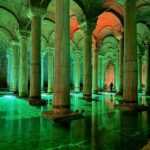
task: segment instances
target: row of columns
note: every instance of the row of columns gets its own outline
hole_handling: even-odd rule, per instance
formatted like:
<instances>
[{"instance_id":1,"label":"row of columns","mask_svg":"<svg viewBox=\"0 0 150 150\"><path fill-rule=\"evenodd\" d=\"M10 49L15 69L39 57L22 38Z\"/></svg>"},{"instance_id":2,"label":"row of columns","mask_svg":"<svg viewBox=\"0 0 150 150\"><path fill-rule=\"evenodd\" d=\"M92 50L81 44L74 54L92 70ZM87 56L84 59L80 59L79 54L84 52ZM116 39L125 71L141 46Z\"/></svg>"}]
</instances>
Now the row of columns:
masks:
<instances>
[{"instance_id":1,"label":"row of columns","mask_svg":"<svg viewBox=\"0 0 150 150\"><path fill-rule=\"evenodd\" d=\"M54 86L54 94L53 113L67 113L70 108L70 62L70 54L69 45L70 41L69 20L69 0L56 0L56 32L55 53L55 58ZM127 1L125 8L125 53L119 52L122 60L124 54L124 65L123 63L124 70L120 69L120 90L121 92L123 88L123 96L125 100L132 101L137 101L137 62L136 39L136 29L135 0L131 1ZM32 49L31 53L30 74L30 97L36 99L40 99L41 87L41 47L40 43L41 31L41 19L42 15L32 10L32 23L31 27L32 37ZM92 66L92 62L91 58L92 54L91 48L92 44L92 34L93 28L90 22L87 21L86 31L84 33L84 40L83 63L83 93L84 99L91 99L92 87L92 72L91 70ZM20 91L20 95L23 95L26 88L26 83L23 83L25 78L24 76L27 72L27 68L25 63L27 58L27 46L23 37L21 41L20 60L20 85L19 87ZM99 64L97 60L98 60L97 50L96 47L94 51L93 64L93 92L97 91L98 75L97 68ZM76 64L76 82L75 86L77 91L79 86L79 71ZM52 64L52 60L49 54L49 65ZM53 87L49 86L47 91L51 92ZM123 61L120 60L120 67L121 69ZM51 75L49 74L49 78L52 79ZM78 54L76 59L78 60ZM53 82L49 80L50 83ZM47 72L51 72L50 70ZM124 72L124 76L122 76ZM123 77L123 84L122 82Z\"/></svg>"}]
</instances>

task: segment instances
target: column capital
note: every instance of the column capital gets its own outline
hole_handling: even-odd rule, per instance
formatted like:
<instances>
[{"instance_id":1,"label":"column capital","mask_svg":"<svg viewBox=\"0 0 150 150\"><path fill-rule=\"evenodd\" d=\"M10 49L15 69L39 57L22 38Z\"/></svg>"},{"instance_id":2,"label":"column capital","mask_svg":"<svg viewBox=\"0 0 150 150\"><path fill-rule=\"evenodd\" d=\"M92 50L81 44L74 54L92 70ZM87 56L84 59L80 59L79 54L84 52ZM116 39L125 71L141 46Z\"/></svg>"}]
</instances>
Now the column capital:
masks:
<instances>
[{"instance_id":1,"label":"column capital","mask_svg":"<svg viewBox=\"0 0 150 150\"><path fill-rule=\"evenodd\" d=\"M74 50L76 51L73 51L73 55L76 57L82 57L82 52L78 50Z\"/></svg>"},{"instance_id":2,"label":"column capital","mask_svg":"<svg viewBox=\"0 0 150 150\"><path fill-rule=\"evenodd\" d=\"M30 36L30 32L27 30L21 30L23 29L19 30L17 34L18 34L18 38L21 39L25 40Z\"/></svg>"},{"instance_id":3,"label":"column capital","mask_svg":"<svg viewBox=\"0 0 150 150\"><path fill-rule=\"evenodd\" d=\"M55 50L53 49L55 48L51 47L47 46L46 49L47 53L53 55L54 55Z\"/></svg>"},{"instance_id":4,"label":"column capital","mask_svg":"<svg viewBox=\"0 0 150 150\"><path fill-rule=\"evenodd\" d=\"M121 40L123 39L123 32L118 32L117 36L116 34L116 39L120 41Z\"/></svg>"},{"instance_id":5,"label":"column capital","mask_svg":"<svg viewBox=\"0 0 150 150\"><path fill-rule=\"evenodd\" d=\"M104 56L102 55L98 55L99 58L104 58Z\"/></svg>"},{"instance_id":6,"label":"column capital","mask_svg":"<svg viewBox=\"0 0 150 150\"><path fill-rule=\"evenodd\" d=\"M19 41L17 40L11 40L10 44L12 45L10 46L18 46L19 45Z\"/></svg>"},{"instance_id":7,"label":"column capital","mask_svg":"<svg viewBox=\"0 0 150 150\"><path fill-rule=\"evenodd\" d=\"M42 8L39 8L31 6L28 8L27 14L28 18L32 19L32 17L37 16L35 17L44 18L46 14L46 9Z\"/></svg>"},{"instance_id":8,"label":"column capital","mask_svg":"<svg viewBox=\"0 0 150 150\"><path fill-rule=\"evenodd\" d=\"M94 30L96 26L96 22L85 21L85 22L81 24L80 28L82 29L84 33L89 35L92 34L92 33Z\"/></svg>"}]
</instances>

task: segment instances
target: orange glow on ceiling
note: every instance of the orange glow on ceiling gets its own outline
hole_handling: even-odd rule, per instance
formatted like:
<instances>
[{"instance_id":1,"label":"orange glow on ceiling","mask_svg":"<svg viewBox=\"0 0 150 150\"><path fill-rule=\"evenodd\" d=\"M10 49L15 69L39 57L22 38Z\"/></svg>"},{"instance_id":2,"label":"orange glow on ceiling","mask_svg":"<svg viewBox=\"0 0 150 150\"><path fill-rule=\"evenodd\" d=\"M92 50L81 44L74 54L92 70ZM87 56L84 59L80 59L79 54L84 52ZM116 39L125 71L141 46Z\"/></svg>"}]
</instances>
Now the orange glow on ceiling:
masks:
<instances>
[{"instance_id":1,"label":"orange glow on ceiling","mask_svg":"<svg viewBox=\"0 0 150 150\"><path fill-rule=\"evenodd\" d=\"M94 40L101 40L106 36L110 34L114 34L116 36L120 35L120 31L121 33L123 29L120 21L113 13L109 12L106 12L102 14L98 17L97 25L94 31L93 32L94 37L97 38Z\"/></svg>"},{"instance_id":2,"label":"orange glow on ceiling","mask_svg":"<svg viewBox=\"0 0 150 150\"><path fill-rule=\"evenodd\" d=\"M123 30L122 24L121 23L119 19L119 18L112 13L110 12L105 12L100 15L99 15L96 27L94 31L93 32L93 43L98 42L99 42L106 36L110 34L112 34L117 37L118 36L120 35ZM79 25L77 21L77 18L75 16L71 16L70 19L70 37L71 41L72 39L74 32L78 30L79 29Z\"/></svg>"}]
</instances>

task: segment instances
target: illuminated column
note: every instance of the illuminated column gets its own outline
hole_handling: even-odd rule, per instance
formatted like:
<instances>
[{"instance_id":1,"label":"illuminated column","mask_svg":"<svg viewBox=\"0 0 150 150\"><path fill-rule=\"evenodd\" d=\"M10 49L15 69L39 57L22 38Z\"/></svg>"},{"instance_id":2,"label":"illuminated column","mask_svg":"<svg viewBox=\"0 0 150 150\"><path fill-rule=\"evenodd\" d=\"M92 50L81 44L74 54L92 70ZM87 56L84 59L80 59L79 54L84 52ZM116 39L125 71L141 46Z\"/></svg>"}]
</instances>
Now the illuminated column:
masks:
<instances>
[{"instance_id":1,"label":"illuminated column","mask_svg":"<svg viewBox=\"0 0 150 150\"><path fill-rule=\"evenodd\" d=\"M55 19L56 23L55 48L55 64L54 83L54 95L53 112L56 113L64 114L70 111L70 25L69 8L70 0L56 0L56 14Z\"/></svg>"},{"instance_id":2,"label":"illuminated column","mask_svg":"<svg viewBox=\"0 0 150 150\"><path fill-rule=\"evenodd\" d=\"M33 106L34 104L36 105L37 101L36 103L37 99L39 102L41 98L41 19L44 15L45 13L45 9L39 8L40 9L33 7L32 9L32 6L29 10L29 14L28 15L31 19L31 24L32 42L31 58L30 65L30 103L32 99L32 101ZM35 104L34 102L35 100Z\"/></svg>"},{"instance_id":3,"label":"illuminated column","mask_svg":"<svg viewBox=\"0 0 150 150\"><path fill-rule=\"evenodd\" d=\"M7 84L9 88L10 91L10 82L11 78L10 80L11 74L11 56L10 51L11 50L7 49L7 63L8 61L7 66Z\"/></svg>"},{"instance_id":4,"label":"illuminated column","mask_svg":"<svg viewBox=\"0 0 150 150\"><path fill-rule=\"evenodd\" d=\"M75 92L80 92L80 80L81 66L81 52L78 50L77 49L74 53L74 60L75 58L74 67L74 76L75 80L74 87L75 85L74 89L75 87Z\"/></svg>"},{"instance_id":5,"label":"illuminated column","mask_svg":"<svg viewBox=\"0 0 150 150\"><path fill-rule=\"evenodd\" d=\"M45 54L46 56L45 52L42 52L41 57L41 89L43 92L44 88L44 66Z\"/></svg>"},{"instance_id":6,"label":"illuminated column","mask_svg":"<svg viewBox=\"0 0 150 150\"><path fill-rule=\"evenodd\" d=\"M12 82L13 78L13 71L12 67L14 66L12 66L13 62L12 64L13 60L13 52L12 48L9 48L8 52L9 50L8 54L8 58L7 56L8 60L8 66L9 80L9 91L13 91L13 80Z\"/></svg>"},{"instance_id":7,"label":"illuminated column","mask_svg":"<svg viewBox=\"0 0 150 150\"><path fill-rule=\"evenodd\" d=\"M92 77L92 92L94 93L98 93L98 48L96 44L94 45L93 54L93 62L92 71L93 69L92 74L93 72Z\"/></svg>"},{"instance_id":8,"label":"illuminated column","mask_svg":"<svg viewBox=\"0 0 150 150\"><path fill-rule=\"evenodd\" d=\"M92 92L92 58L91 60L92 56L92 32L95 26L95 23L94 25L90 22L87 21L86 24L87 22L86 30L85 28L84 35L84 43L83 58L83 99L90 100L91 100Z\"/></svg>"},{"instance_id":9,"label":"illuminated column","mask_svg":"<svg viewBox=\"0 0 150 150\"><path fill-rule=\"evenodd\" d=\"M138 54L138 92L142 92L142 55L140 54Z\"/></svg>"},{"instance_id":10,"label":"illuminated column","mask_svg":"<svg viewBox=\"0 0 150 150\"><path fill-rule=\"evenodd\" d=\"M20 44L20 59L19 74L19 96L22 97L27 97L28 95L28 59L27 44L27 36L30 34L26 32L28 31L22 31L24 30L20 31L20 38L19 36Z\"/></svg>"},{"instance_id":11,"label":"illuminated column","mask_svg":"<svg viewBox=\"0 0 150 150\"><path fill-rule=\"evenodd\" d=\"M104 73L103 69L104 71L103 57L102 55L99 55L98 66L98 78L99 86L99 90L102 91L104 90L104 76L103 71Z\"/></svg>"},{"instance_id":12,"label":"illuminated column","mask_svg":"<svg viewBox=\"0 0 150 150\"><path fill-rule=\"evenodd\" d=\"M146 51L146 58L147 56L146 61L146 76L145 89L145 95L146 95L150 96L150 43L146 43L148 44L148 49Z\"/></svg>"},{"instance_id":13,"label":"illuminated column","mask_svg":"<svg viewBox=\"0 0 150 150\"><path fill-rule=\"evenodd\" d=\"M118 94L119 90L119 59L118 58L119 57L115 58L114 69L115 73L114 71L114 89Z\"/></svg>"},{"instance_id":14,"label":"illuminated column","mask_svg":"<svg viewBox=\"0 0 150 150\"><path fill-rule=\"evenodd\" d=\"M124 55L123 44L123 37L120 37L119 40L119 78L120 76L119 81L119 89L118 93L121 95L123 95L123 59Z\"/></svg>"},{"instance_id":15,"label":"illuminated column","mask_svg":"<svg viewBox=\"0 0 150 150\"><path fill-rule=\"evenodd\" d=\"M53 88L54 76L54 49L53 49L49 47L47 51L48 55L48 93L52 93L53 92Z\"/></svg>"},{"instance_id":16,"label":"illuminated column","mask_svg":"<svg viewBox=\"0 0 150 150\"><path fill-rule=\"evenodd\" d=\"M17 93L18 89L18 68L19 70L18 61L18 42L16 41L12 41L11 45L12 43L12 82L11 80L12 84L12 89L11 90L15 93Z\"/></svg>"},{"instance_id":17,"label":"illuminated column","mask_svg":"<svg viewBox=\"0 0 150 150\"><path fill-rule=\"evenodd\" d=\"M136 0L128 0L125 5L125 33L124 31L125 37L125 45L124 62L124 75L123 80L124 78L123 87L123 96L124 100L129 101L137 101L137 76L137 54L136 29Z\"/></svg>"}]
</instances>

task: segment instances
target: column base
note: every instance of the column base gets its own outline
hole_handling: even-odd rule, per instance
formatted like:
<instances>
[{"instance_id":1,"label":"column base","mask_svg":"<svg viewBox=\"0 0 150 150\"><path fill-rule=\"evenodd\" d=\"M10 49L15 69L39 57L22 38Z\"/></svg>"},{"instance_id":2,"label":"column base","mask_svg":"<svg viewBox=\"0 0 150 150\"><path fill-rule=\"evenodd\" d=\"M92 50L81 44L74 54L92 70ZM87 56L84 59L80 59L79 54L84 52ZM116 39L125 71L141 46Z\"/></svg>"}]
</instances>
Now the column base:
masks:
<instances>
[{"instance_id":1,"label":"column base","mask_svg":"<svg viewBox=\"0 0 150 150\"><path fill-rule=\"evenodd\" d=\"M98 90L96 90L91 93L95 94L98 94L99 93Z\"/></svg>"},{"instance_id":2,"label":"column base","mask_svg":"<svg viewBox=\"0 0 150 150\"><path fill-rule=\"evenodd\" d=\"M92 101L92 99L91 95L83 95L83 99L85 100Z\"/></svg>"},{"instance_id":3,"label":"column base","mask_svg":"<svg viewBox=\"0 0 150 150\"><path fill-rule=\"evenodd\" d=\"M44 117L46 119L56 121L67 121L79 119L83 117L81 113L74 112L70 110L69 112L65 113L58 113L51 111L46 111L42 113L42 117Z\"/></svg>"},{"instance_id":4,"label":"column base","mask_svg":"<svg viewBox=\"0 0 150 150\"><path fill-rule=\"evenodd\" d=\"M21 93L21 95L20 93L18 97L23 98L28 98L28 94L26 93Z\"/></svg>"},{"instance_id":5,"label":"column base","mask_svg":"<svg viewBox=\"0 0 150 150\"><path fill-rule=\"evenodd\" d=\"M73 91L73 93L77 94L81 92L79 91Z\"/></svg>"},{"instance_id":6,"label":"column base","mask_svg":"<svg viewBox=\"0 0 150 150\"><path fill-rule=\"evenodd\" d=\"M138 93L142 93L142 90L138 90Z\"/></svg>"},{"instance_id":7,"label":"column base","mask_svg":"<svg viewBox=\"0 0 150 150\"><path fill-rule=\"evenodd\" d=\"M39 98L29 98L29 104L35 106L42 106L47 105L47 101L46 100L42 100Z\"/></svg>"},{"instance_id":8,"label":"column base","mask_svg":"<svg viewBox=\"0 0 150 150\"><path fill-rule=\"evenodd\" d=\"M150 96L150 93L149 92L145 92L145 96Z\"/></svg>"},{"instance_id":9,"label":"column base","mask_svg":"<svg viewBox=\"0 0 150 150\"><path fill-rule=\"evenodd\" d=\"M47 94L53 94L53 92L47 92Z\"/></svg>"},{"instance_id":10,"label":"column base","mask_svg":"<svg viewBox=\"0 0 150 150\"><path fill-rule=\"evenodd\" d=\"M133 104L129 104L123 103L124 104L120 104L114 105L114 107L122 110L129 111L138 111L136 112L148 111L150 108L148 106L142 105L138 105L137 103L135 104L131 103Z\"/></svg>"},{"instance_id":11,"label":"column base","mask_svg":"<svg viewBox=\"0 0 150 150\"><path fill-rule=\"evenodd\" d=\"M12 90L11 92L16 95L18 95L20 93L16 90Z\"/></svg>"},{"instance_id":12,"label":"column base","mask_svg":"<svg viewBox=\"0 0 150 150\"><path fill-rule=\"evenodd\" d=\"M119 92L115 94L117 95L115 96L119 97L123 97L123 93L121 92Z\"/></svg>"}]
</instances>

